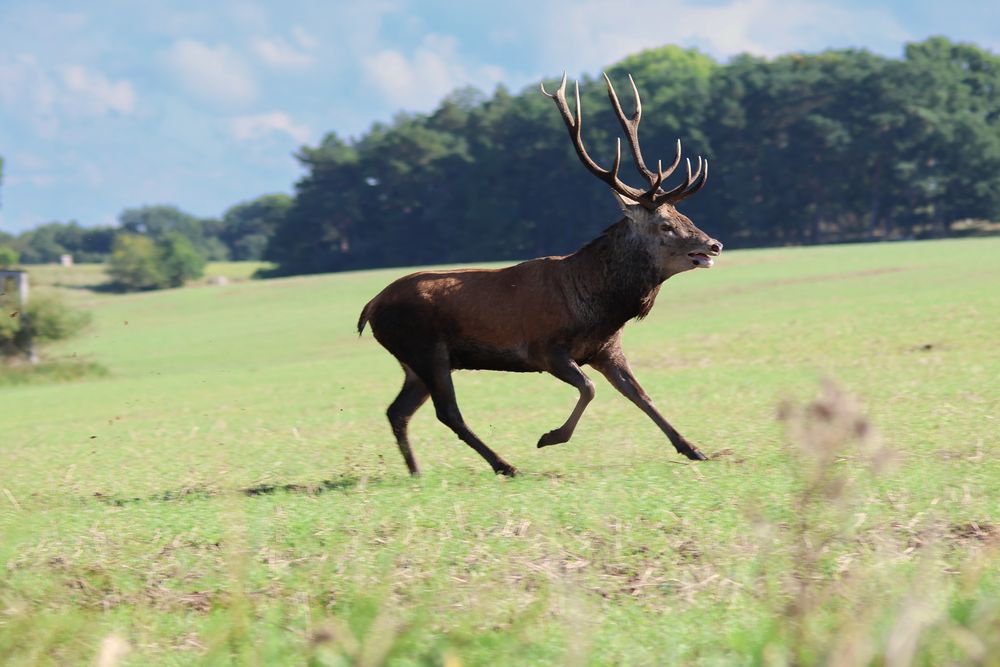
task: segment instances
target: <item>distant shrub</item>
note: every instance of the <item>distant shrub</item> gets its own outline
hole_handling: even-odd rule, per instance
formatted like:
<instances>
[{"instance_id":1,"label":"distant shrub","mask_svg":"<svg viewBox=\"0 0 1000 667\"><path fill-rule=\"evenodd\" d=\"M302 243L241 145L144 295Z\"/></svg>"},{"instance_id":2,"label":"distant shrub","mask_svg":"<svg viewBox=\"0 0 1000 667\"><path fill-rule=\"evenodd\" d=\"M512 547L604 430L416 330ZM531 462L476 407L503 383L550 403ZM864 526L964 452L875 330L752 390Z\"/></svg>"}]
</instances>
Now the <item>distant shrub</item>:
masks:
<instances>
[{"instance_id":1,"label":"distant shrub","mask_svg":"<svg viewBox=\"0 0 1000 667\"><path fill-rule=\"evenodd\" d=\"M0 245L0 269L6 269L11 268L18 263L19 257L19 253L14 249L8 246Z\"/></svg>"},{"instance_id":2,"label":"distant shrub","mask_svg":"<svg viewBox=\"0 0 1000 667\"><path fill-rule=\"evenodd\" d=\"M46 295L33 298L25 312L20 312L9 294L2 298L3 312L0 318L0 356L9 357L25 356L32 341L36 345L67 339L75 335L85 328L91 322L89 313L71 308L55 297Z\"/></svg>"},{"instance_id":3,"label":"distant shrub","mask_svg":"<svg viewBox=\"0 0 1000 667\"><path fill-rule=\"evenodd\" d=\"M150 237L134 234L123 234L116 237L106 271L115 284L124 290L133 291L156 288L164 285L166 280L158 256L156 245Z\"/></svg>"},{"instance_id":4,"label":"distant shrub","mask_svg":"<svg viewBox=\"0 0 1000 667\"><path fill-rule=\"evenodd\" d=\"M17 354L16 344L20 330L20 314L11 300L0 297L0 305L2 305L2 312L0 312L0 355L5 356L11 356Z\"/></svg>"},{"instance_id":5,"label":"distant shrub","mask_svg":"<svg viewBox=\"0 0 1000 667\"><path fill-rule=\"evenodd\" d=\"M203 274L206 261L187 238L177 233L169 233L157 242L157 248L163 272L169 287L180 287L188 280L200 278Z\"/></svg>"},{"instance_id":6,"label":"distant shrub","mask_svg":"<svg viewBox=\"0 0 1000 667\"><path fill-rule=\"evenodd\" d=\"M69 307L59 299L53 296L43 295L32 299L27 309L28 318L23 321L36 343L45 343L58 341L70 338L82 331L91 321L90 313Z\"/></svg>"},{"instance_id":7,"label":"distant shrub","mask_svg":"<svg viewBox=\"0 0 1000 667\"><path fill-rule=\"evenodd\" d=\"M121 234L116 239L106 272L117 287L126 291L135 291L182 286L185 281L197 278L203 274L205 259L184 236L177 233L169 233L155 241L147 236L136 234Z\"/></svg>"}]
</instances>

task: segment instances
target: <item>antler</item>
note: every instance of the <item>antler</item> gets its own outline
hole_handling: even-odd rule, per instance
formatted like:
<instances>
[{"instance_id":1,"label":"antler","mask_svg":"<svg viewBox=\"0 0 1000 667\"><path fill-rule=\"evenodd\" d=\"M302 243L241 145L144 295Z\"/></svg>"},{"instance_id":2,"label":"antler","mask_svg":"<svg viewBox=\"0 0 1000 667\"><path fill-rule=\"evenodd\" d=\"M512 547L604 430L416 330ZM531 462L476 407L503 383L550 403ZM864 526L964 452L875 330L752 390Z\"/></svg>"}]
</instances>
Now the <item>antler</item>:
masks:
<instances>
[{"instance_id":1,"label":"antler","mask_svg":"<svg viewBox=\"0 0 1000 667\"><path fill-rule=\"evenodd\" d=\"M575 118L568 105L564 94L568 76L564 73L559 87L554 94L548 93L544 87L544 83L541 84L541 93L554 100L568 130L575 149L581 161L587 169L617 192L633 200L642 201L646 193L622 182L618 177L618 173L621 162L621 151L620 138L617 143L615 160L611 171L606 170L599 166L588 154L582 140L582 110L579 91L579 83L575 82L576 111ZM647 203L652 204L651 200Z\"/></svg>"},{"instance_id":2,"label":"antler","mask_svg":"<svg viewBox=\"0 0 1000 667\"><path fill-rule=\"evenodd\" d=\"M618 193L639 203L648 209L653 210L666 203L676 203L694 194L704 186L708 176L708 161L698 157L698 167L692 177L690 160L686 160L687 174L682 184L668 191L661 190L662 182L675 171L681 160L681 143L678 139L673 162L666 170L662 170L662 162L658 160L656 173L647 167L642 155L637 132L641 116L641 100L633 79L629 76L635 101L635 112L631 118L626 117L609 77L604 74L610 100L630 146L637 169L649 182L650 188L644 191L625 184L618 177L621 160L621 140L617 141L615 160L611 171L603 169L587 153L582 140L582 110L579 91L579 83L575 82L576 111L575 116L569 109L565 96L567 77L565 73L555 94L548 93L542 83L540 92L555 101L568 130L575 149L584 166Z\"/></svg>"},{"instance_id":3,"label":"antler","mask_svg":"<svg viewBox=\"0 0 1000 667\"><path fill-rule=\"evenodd\" d=\"M646 167L640 148L637 132L642 110L640 96L631 75L628 75L635 101L635 111L631 119L626 118L618 98L609 77L604 72L604 77L607 85L609 98L616 113L618 119L625 133L631 149L637 169L646 177L652 187L651 192L655 193L664 179L670 176L679 164L681 156L681 147L680 142L678 138L674 160L670 167L663 173L661 163L658 162L658 171L654 173Z\"/></svg>"}]
</instances>

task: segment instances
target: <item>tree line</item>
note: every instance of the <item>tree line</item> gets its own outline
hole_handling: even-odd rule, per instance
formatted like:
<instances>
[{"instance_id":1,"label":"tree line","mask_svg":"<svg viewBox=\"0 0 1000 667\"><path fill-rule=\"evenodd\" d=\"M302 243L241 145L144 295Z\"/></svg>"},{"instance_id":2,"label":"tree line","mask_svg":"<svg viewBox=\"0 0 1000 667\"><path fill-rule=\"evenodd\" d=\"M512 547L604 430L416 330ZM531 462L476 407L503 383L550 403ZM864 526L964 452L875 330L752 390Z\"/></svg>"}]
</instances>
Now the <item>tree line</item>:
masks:
<instances>
[{"instance_id":1,"label":"tree line","mask_svg":"<svg viewBox=\"0 0 1000 667\"><path fill-rule=\"evenodd\" d=\"M772 59L743 55L722 64L695 50L669 46L632 55L607 69L628 112L632 103L626 74L632 74L643 98L642 141L646 160L671 159L676 138L682 138L686 156L702 155L711 161L708 188L680 206L700 226L732 247L942 236L953 232L959 220L1000 220L1000 57L978 47L938 37L907 45L902 58L889 58L858 49L787 55ZM489 96L471 88L453 92L430 114L402 114L352 140L328 133L317 146L303 147L296 155L305 172L291 197L272 195L232 207L220 220L197 219L169 206L126 210L116 228L87 228L71 224L47 224L5 242L20 252L22 262L51 261L66 251L85 261L108 258L119 235L182 236L206 259L267 259L275 264L270 276L388 266L512 259L573 251L617 218L612 198L578 162L554 105L533 87L516 94L501 86ZM609 167L620 129L609 106L603 79L586 77L580 81L585 140L591 153ZM641 185L626 157L622 174Z\"/></svg>"},{"instance_id":2,"label":"tree line","mask_svg":"<svg viewBox=\"0 0 1000 667\"><path fill-rule=\"evenodd\" d=\"M126 209L119 216L117 226L83 226L76 222L49 222L15 236L0 232L0 244L16 250L22 263L28 264L57 262L62 254L71 254L76 262L105 262L113 252L116 239L124 235L141 236L156 241L172 236L184 237L203 258L211 261L234 260L262 260L268 241L289 210L293 198L283 194L269 194L230 207L220 219L196 217L171 205L156 205Z\"/></svg>"},{"instance_id":3,"label":"tree line","mask_svg":"<svg viewBox=\"0 0 1000 667\"><path fill-rule=\"evenodd\" d=\"M734 247L947 235L953 222L965 219L1000 220L1000 57L975 46L936 38L908 45L900 60L857 50L838 50L812 55L792 54L769 60L744 54L723 65L696 51L670 46L634 55L607 69L626 108L630 110L628 72L634 77L644 100L640 135L646 159L672 159L675 139L683 138L686 154L709 157L712 171L706 190L680 206L704 229ZM501 86L488 98L470 89L450 95L431 115L400 116L390 125L377 125L356 141L328 134L318 147L303 149L297 156L306 169L288 215L268 246L267 257L278 264L277 274L413 264L518 258L572 251L617 218L611 196L579 164L554 105L533 88L514 96ZM602 78L581 80L585 142L608 168L619 132Z\"/></svg>"},{"instance_id":4,"label":"tree line","mask_svg":"<svg viewBox=\"0 0 1000 667\"><path fill-rule=\"evenodd\" d=\"M107 272L114 285L123 290L139 290L181 286L186 281L200 276L206 261L239 260L262 260L268 242L291 206L292 197L282 194L270 194L230 207L220 219L199 218L170 205L158 205L127 209L120 214L117 226L86 227L74 222L44 224L15 236L0 234L0 267L17 263L30 264L59 262L62 255L70 254L75 262L108 262Z\"/></svg>"}]
</instances>

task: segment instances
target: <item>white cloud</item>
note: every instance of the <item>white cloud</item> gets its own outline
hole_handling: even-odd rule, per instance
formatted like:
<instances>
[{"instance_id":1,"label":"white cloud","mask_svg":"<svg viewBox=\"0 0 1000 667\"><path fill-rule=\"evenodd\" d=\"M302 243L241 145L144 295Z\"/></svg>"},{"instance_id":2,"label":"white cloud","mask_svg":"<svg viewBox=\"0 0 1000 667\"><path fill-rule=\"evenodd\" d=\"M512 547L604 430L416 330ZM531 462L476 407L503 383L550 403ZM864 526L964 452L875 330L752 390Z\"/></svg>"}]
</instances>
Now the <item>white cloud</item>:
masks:
<instances>
[{"instance_id":1,"label":"white cloud","mask_svg":"<svg viewBox=\"0 0 1000 667\"><path fill-rule=\"evenodd\" d=\"M251 70L240 56L227 45L209 46L195 40L183 39L174 43L165 54L164 61L168 70L182 88L200 100L214 104L239 106L255 100L257 93L257 86Z\"/></svg>"},{"instance_id":2,"label":"white cloud","mask_svg":"<svg viewBox=\"0 0 1000 667\"><path fill-rule=\"evenodd\" d=\"M0 106L13 115L25 118L40 136L53 137L66 119L103 117L111 114L130 115L135 109L135 94L131 83L124 79L113 81L99 71L75 63L54 68L44 67L33 55L22 53L12 58L0 60Z\"/></svg>"},{"instance_id":3,"label":"white cloud","mask_svg":"<svg viewBox=\"0 0 1000 667\"><path fill-rule=\"evenodd\" d=\"M295 124L287 113L280 111L274 111L268 113L249 115L233 118L230 123L230 127L233 134L237 139L245 141L258 139L274 133L285 134L303 144L309 140L310 130L305 124Z\"/></svg>"},{"instance_id":4,"label":"white cloud","mask_svg":"<svg viewBox=\"0 0 1000 667\"><path fill-rule=\"evenodd\" d=\"M300 26L294 26L292 29L292 35L298 45L304 49L309 50L315 49L319 44L318 40L310 33Z\"/></svg>"},{"instance_id":5,"label":"white cloud","mask_svg":"<svg viewBox=\"0 0 1000 667\"><path fill-rule=\"evenodd\" d=\"M876 6L847 8L825 0L733 0L724 4L696 4L682 0L587 0L583 2L561 0L546 6L547 15L537 25L543 26L545 37L543 49L546 60L589 71L612 63L639 50L674 43L697 47L718 57L726 57L745 52L772 57L790 51L813 51L826 48L900 43L912 37L888 10ZM648 21L615 21L608 18L618 16L648 16Z\"/></svg>"},{"instance_id":6,"label":"white cloud","mask_svg":"<svg viewBox=\"0 0 1000 667\"><path fill-rule=\"evenodd\" d=\"M363 67L367 76L391 104L413 110L426 110L436 105L444 95L462 85L472 84L481 89L488 89L504 79L505 74L502 68L490 65L468 66L457 51L457 41L451 37L432 34L425 37L420 46L409 57L398 50L385 49L363 60Z\"/></svg>"},{"instance_id":7,"label":"white cloud","mask_svg":"<svg viewBox=\"0 0 1000 667\"><path fill-rule=\"evenodd\" d=\"M254 41L252 45L255 52L260 60L271 67L285 69L302 69L311 66L315 60L311 54L298 50L281 38L273 39L259 39Z\"/></svg>"},{"instance_id":8,"label":"white cloud","mask_svg":"<svg viewBox=\"0 0 1000 667\"><path fill-rule=\"evenodd\" d=\"M99 72L89 70L80 65L70 65L62 68L62 77L64 85L69 93L75 96L79 104L76 108L93 115L100 116L113 112L128 114L133 111L135 103L135 95L130 82L123 80L113 82Z\"/></svg>"}]
</instances>

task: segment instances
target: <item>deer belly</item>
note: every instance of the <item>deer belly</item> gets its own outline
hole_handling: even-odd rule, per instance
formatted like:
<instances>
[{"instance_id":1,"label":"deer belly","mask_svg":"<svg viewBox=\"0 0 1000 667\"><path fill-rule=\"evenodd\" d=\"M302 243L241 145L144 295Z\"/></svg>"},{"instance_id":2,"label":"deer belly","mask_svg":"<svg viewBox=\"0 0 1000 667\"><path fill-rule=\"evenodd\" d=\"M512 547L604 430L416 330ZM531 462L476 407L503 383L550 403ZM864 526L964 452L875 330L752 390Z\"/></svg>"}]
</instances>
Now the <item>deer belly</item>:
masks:
<instances>
[{"instance_id":1,"label":"deer belly","mask_svg":"<svg viewBox=\"0 0 1000 667\"><path fill-rule=\"evenodd\" d=\"M529 372L542 370L532 364L527 354L520 349L506 349L469 341L458 341L449 345L451 365L453 369L471 369L522 372Z\"/></svg>"}]
</instances>

